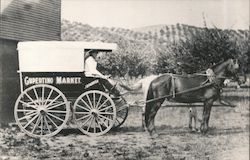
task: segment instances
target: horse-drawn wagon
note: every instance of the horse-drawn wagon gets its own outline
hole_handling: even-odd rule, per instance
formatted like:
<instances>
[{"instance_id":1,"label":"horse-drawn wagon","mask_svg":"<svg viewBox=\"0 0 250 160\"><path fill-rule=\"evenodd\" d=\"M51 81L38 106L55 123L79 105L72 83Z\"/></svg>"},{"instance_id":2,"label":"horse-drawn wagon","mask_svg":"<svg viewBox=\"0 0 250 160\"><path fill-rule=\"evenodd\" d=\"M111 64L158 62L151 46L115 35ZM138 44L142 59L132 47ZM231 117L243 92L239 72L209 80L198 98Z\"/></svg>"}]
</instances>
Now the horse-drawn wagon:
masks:
<instances>
[{"instance_id":1,"label":"horse-drawn wagon","mask_svg":"<svg viewBox=\"0 0 250 160\"><path fill-rule=\"evenodd\" d=\"M18 42L19 72L21 92L15 103L14 114L16 122L22 131L33 137L44 137L56 135L64 128L72 112L74 122L82 133L91 136L103 135L113 128L118 127L124 123L128 113L128 106L123 98L114 100L109 92L101 82L101 77L93 75L86 75L84 65L84 54L90 50L94 50L104 52L110 52L116 49L116 44L95 42L81 42L45 41L36 41L32 42Z\"/></svg>"}]
</instances>

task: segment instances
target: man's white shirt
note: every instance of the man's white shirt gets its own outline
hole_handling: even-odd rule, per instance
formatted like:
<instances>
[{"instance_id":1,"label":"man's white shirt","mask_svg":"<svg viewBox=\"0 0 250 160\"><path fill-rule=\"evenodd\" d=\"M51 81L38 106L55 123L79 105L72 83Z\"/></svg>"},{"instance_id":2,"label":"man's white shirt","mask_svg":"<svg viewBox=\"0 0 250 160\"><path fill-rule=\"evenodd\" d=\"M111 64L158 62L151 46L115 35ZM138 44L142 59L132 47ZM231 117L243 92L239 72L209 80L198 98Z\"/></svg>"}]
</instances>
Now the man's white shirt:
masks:
<instances>
[{"instance_id":1,"label":"man's white shirt","mask_svg":"<svg viewBox=\"0 0 250 160\"><path fill-rule=\"evenodd\" d=\"M86 75L97 75L101 77L105 77L104 75L100 73L97 69L97 63L95 59L91 56L89 56L85 61L85 71Z\"/></svg>"}]
</instances>

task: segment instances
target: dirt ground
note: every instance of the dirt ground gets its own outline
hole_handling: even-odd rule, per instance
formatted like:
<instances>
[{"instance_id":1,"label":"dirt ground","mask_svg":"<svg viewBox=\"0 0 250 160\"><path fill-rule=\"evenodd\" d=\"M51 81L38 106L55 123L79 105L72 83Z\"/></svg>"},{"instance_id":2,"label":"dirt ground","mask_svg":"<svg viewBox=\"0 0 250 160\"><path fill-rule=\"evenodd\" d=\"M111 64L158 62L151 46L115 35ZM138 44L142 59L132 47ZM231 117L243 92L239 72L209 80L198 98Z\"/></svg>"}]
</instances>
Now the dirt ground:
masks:
<instances>
[{"instance_id":1,"label":"dirt ground","mask_svg":"<svg viewBox=\"0 0 250 160\"><path fill-rule=\"evenodd\" d=\"M249 89L238 89L237 91L230 89L225 91L224 98L229 99L237 106L235 108L225 107L213 107L210 120L210 130L205 136L198 132L191 132L188 128L188 108L166 107L162 107L157 114L156 121L157 130L159 134L158 138L153 139L141 128L141 108L137 107L131 107L129 111L129 115L124 125L116 131L112 131L103 136L97 137L89 137L84 135L75 128L69 128L65 129L60 133L53 137L44 139L35 139L27 136L14 126L0 130L0 160L31 160L35 159L74 160L127 160L249 160ZM140 95L126 98L130 100L136 100L141 98ZM198 110L199 117L201 117L202 109L200 106Z\"/></svg>"}]
</instances>

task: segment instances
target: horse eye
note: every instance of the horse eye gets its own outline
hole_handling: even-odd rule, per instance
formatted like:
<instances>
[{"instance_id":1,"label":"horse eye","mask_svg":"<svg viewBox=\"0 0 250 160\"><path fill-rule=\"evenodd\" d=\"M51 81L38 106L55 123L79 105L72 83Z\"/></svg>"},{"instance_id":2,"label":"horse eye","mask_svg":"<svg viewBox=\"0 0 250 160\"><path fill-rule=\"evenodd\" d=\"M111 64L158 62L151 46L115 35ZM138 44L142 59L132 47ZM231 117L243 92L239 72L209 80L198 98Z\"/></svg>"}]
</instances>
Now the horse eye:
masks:
<instances>
[{"instance_id":1,"label":"horse eye","mask_svg":"<svg viewBox=\"0 0 250 160\"><path fill-rule=\"evenodd\" d=\"M236 59L234 59L233 62L234 63L236 64L237 62L238 64L238 60Z\"/></svg>"}]
</instances>

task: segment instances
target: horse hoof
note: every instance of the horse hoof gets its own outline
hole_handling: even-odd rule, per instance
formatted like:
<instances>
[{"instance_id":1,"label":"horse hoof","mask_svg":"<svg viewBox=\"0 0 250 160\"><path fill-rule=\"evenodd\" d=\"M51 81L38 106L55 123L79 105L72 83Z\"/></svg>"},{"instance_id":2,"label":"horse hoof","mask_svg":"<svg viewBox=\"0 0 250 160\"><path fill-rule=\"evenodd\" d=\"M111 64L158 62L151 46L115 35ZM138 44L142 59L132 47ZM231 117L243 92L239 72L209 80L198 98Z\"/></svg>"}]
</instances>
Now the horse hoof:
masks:
<instances>
[{"instance_id":1,"label":"horse hoof","mask_svg":"<svg viewBox=\"0 0 250 160\"><path fill-rule=\"evenodd\" d=\"M154 132L155 133L150 133L151 138L153 139L158 137L159 135L158 134Z\"/></svg>"},{"instance_id":2,"label":"horse hoof","mask_svg":"<svg viewBox=\"0 0 250 160\"><path fill-rule=\"evenodd\" d=\"M204 129L204 128L200 130L202 134L206 134L208 130L209 129Z\"/></svg>"},{"instance_id":3,"label":"horse hoof","mask_svg":"<svg viewBox=\"0 0 250 160\"><path fill-rule=\"evenodd\" d=\"M192 130L192 126L190 124L189 129Z\"/></svg>"},{"instance_id":4,"label":"horse hoof","mask_svg":"<svg viewBox=\"0 0 250 160\"><path fill-rule=\"evenodd\" d=\"M194 128L193 129L192 127L191 132L196 132L198 130Z\"/></svg>"}]
</instances>

